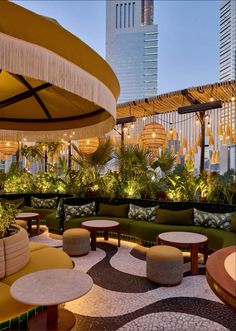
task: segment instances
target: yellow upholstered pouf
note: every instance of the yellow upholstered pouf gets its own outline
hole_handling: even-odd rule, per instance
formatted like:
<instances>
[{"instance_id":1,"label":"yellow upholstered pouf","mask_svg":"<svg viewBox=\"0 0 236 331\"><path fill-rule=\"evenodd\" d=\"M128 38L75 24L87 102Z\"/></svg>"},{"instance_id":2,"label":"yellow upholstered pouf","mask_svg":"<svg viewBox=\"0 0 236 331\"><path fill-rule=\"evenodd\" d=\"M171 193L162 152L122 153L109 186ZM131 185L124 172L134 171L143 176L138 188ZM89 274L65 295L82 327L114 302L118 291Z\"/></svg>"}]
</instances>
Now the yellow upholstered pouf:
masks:
<instances>
[{"instance_id":1,"label":"yellow upholstered pouf","mask_svg":"<svg viewBox=\"0 0 236 331\"><path fill-rule=\"evenodd\" d=\"M63 249L68 255L73 256L85 255L86 254L90 251L90 234L88 230L80 228L72 228L74 229L69 229L63 232Z\"/></svg>"},{"instance_id":2,"label":"yellow upholstered pouf","mask_svg":"<svg viewBox=\"0 0 236 331\"><path fill-rule=\"evenodd\" d=\"M169 286L178 284L182 281L183 275L183 255L181 251L177 248L163 245L155 246L150 248L147 252L146 257L146 267L147 277L151 280L163 285Z\"/></svg>"}]
</instances>

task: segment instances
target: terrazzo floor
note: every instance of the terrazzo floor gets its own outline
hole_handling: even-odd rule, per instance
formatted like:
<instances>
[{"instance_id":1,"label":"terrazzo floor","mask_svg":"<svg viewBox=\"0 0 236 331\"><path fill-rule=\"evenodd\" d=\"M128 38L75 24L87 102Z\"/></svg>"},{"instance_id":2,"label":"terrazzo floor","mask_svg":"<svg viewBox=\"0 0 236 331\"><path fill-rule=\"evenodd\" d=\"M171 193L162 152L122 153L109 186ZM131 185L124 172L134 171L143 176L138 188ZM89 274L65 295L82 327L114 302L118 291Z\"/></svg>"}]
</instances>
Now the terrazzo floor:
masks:
<instances>
[{"instance_id":1,"label":"terrazzo floor","mask_svg":"<svg viewBox=\"0 0 236 331\"><path fill-rule=\"evenodd\" d=\"M121 240L121 247L117 248L117 240L113 239L106 241L99 237L96 251L92 251L86 256L72 258L75 264L75 269L86 272L92 277L94 284L90 292L78 299L64 304L63 306L74 313L76 317L76 324L73 330L105 330L140 331L144 330L151 331L193 331L197 330L206 331L236 331L236 317L234 312L220 301L214 294L208 285L205 276L205 267L199 263L199 275L191 276L190 269L190 264L186 255L184 266L184 278L180 285L172 287L164 287L150 281L146 277L146 269L145 254L139 251L136 244ZM49 234L45 227L40 235L31 237L32 241L42 242L61 249L62 244L61 237Z\"/></svg>"}]
</instances>

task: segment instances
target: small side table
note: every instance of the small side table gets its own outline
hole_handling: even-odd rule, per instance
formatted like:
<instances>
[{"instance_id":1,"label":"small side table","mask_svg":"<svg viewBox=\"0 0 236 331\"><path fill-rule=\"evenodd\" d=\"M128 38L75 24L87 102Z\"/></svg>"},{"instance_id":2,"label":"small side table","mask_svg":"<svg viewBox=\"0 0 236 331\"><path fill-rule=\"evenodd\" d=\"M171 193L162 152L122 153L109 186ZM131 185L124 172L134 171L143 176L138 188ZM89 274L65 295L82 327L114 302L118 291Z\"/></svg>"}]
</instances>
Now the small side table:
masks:
<instances>
[{"instance_id":1,"label":"small side table","mask_svg":"<svg viewBox=\"0 0 236 331\"><path fill-rule=\"evenodd\" d=\"M28 227L28 231L31 235L32 231L32 220L34 219L36 220L37 230L37 234L40 234L40 215L37 213L25 212L21 212L23 213L18 213L15 218L18 219L26 220L27 222Z\"/></svg>"},{"instance_id":2,"label":"small side table","mask_svg":"<svg viewBox=\"0 0 236 331\"><path fill-rule=\"evenodd\" d=\"M58 309L58 304L73 300L82 296L88 292L92 288L93 282L90 276L77 270L67 269L49 269L31 273L20 278L13 283L11 287L10 292L13 298L21 302L26 304L47 306L47 310L39 313L30 319L28 325L28 330L70 330L74 325L76 320L73 313L64 309Z\"/></svg>"},{"instance_id":3,"label":"small side table","mask_svg":"<svg viewBox=\"0 0 236 331\"><path fill-rule=\"evenodd\" d=\"M81 227L82 227L90 231L91 241L91 250L96 250L96 231L104 231L104 240L108 240L108 231L113 230L117 231L118 237L118 247L120 247L120 225L119 223L115 221L105 220L94 220L90 221L86 221L82 223L81 222Z\"/></svg>"},{"instance_id":4,"label":"small side table","mask_svg":"<svg viewBox=\"0 0 236 331\"><path fill-rule=\"evenodd\" d=\"M190 248L191 268L192 275L194 275L198 274L198 252L200 247L203 247L204 261L204 263L206 263L208 255L208 238L204 235L203 235L196 233L176 231L171 231L173 232L165 232L158 235L157 240L157 244L164 244L176 247L181 247L185 246Z\"/></svg>"}]
</instances>

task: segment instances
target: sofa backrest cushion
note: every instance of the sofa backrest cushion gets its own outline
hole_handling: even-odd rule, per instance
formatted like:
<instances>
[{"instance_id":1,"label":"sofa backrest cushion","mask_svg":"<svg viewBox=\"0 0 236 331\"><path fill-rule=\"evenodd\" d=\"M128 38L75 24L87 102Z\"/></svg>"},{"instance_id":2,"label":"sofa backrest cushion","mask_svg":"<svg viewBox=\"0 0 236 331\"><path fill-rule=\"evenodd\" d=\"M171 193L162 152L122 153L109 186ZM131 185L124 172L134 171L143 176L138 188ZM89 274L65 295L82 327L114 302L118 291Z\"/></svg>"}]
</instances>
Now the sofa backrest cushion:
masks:
<instances>
[{"instance_id":1,"label":"sofa backrest cushion","mask_svg":"<svg viewBox=\"0 0 236 331\"><path fill-rule=\"evenodd\" d=\"M157 208L159 208L159 206L158 205L153 207L145 207L147 208L142 207L132 204L130 204L129 207L128 218L139 220L152 222L155 221L156 217Z\"/></svg>"},{"instance_id":2,"label":"sofa backrest cushion","mask_svg":"<svg viewBox=\"0 0 236 331\"><path fill-rule=\"evenodd\" d=\"M169 210L160 208L160 209L157 210L157 213L155 223L173 225L193 225L193 208L186 209L178 211Z\"/></svg>"},{"instance_id":3,"label":"sofa backrest cushion","mask_svg":"<svg viewBox=\"0 0 236 331\"><path fill-rule=\"evenodd\" d=\"M58 201L58 197L42 199L34 197L32 197L31 200L31 206L35 208L46 208L53 209L57 208Z\"/></svg>"},{"instance_id":4,"label":"sofa backrest cushion","mask_svg":"<svg viewBox=\"0 0 236 331\"><path fill-rule=\"evenodd\" d=\"M91 202L91 203L84 205L77 206L75 205L64 205L65 221L68 221L73 218L80 218L84 217L93 216L96 214L96 209L95 202Z\"/></svg>"},{"instance_id":5,"label":"sofa backrest cushion","mask_svg":"<svg viewBox=\"0 0 236 331\"><path fill-rule=\"evenodd\" d=\"M210 213L199 210L195 208L194 209L194 224L206 227L217 228L228 231L230 231L231 227L231 223L233 216L236 213Z\"/></svg>"},{"instance_id":6,"label":"sofa backrest cushion","mask_svg":"<svg viewBox=\"0 0 236 331\"><path fill-rule=\"evenodd\" d=\"M124 218L128 217L129 206L128 204L118 205L113 205L100 203L99 206L99 208L97 214L99 216L104 216L117 217Z\"/></svg>"}]
</instances>

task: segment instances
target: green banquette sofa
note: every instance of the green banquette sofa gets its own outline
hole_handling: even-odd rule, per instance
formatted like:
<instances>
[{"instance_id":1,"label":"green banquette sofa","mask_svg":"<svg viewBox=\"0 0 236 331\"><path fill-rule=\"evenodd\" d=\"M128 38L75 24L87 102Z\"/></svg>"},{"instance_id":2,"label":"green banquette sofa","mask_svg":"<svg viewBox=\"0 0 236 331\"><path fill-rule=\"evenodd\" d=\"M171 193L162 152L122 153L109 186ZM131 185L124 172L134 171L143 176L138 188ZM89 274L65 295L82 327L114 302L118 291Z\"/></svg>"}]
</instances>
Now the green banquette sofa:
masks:
<instances>
[{"instance_id":1,"label":"green banquette sofa","mask_svg":"<svg viewBox=\"0 0 236 331\"><path fill-rule=\"evenodd\" d=\"M163 232L172 231L187 231L204 234L209 238L209 250L215 250L232 245L236 245L236 205L231 205L195 202L176 202L152 200L126 199L90 198L65 197L60 200L57 210L46 216L46 223L49 228L49 231L62 233L65 229L80 227L81 223L86 220L99 219L109 219L118 221L120 224L121 234L124 239L137 242L147 246L151 246L155 244L157 235ZM151 219L145 216L145 213L152 212L154 208L154 214ZM93 210L88 212L80 211L92 206L93 204ZM141 217L138 215L140 211L138 207L141 207Z\"/></svg>"}]
</instances>

